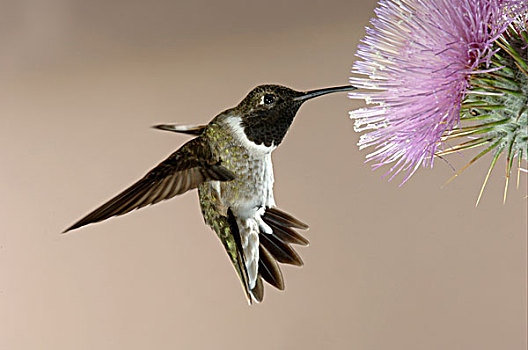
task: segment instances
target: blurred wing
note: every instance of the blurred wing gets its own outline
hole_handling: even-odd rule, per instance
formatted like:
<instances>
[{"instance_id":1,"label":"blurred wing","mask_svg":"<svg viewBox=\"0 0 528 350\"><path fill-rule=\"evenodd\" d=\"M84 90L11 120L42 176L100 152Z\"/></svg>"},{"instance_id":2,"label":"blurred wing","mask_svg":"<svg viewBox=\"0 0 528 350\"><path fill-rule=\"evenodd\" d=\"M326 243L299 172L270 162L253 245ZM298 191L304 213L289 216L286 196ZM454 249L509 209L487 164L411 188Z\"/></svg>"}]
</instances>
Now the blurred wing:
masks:
<instances>
[{"instance_id":1,"label":"blurred wing","mask_svg":"<svg viewBox=\"0 0 528 350\"><path fill-rule=\"evenodd\" d=\"M234 174L221 165L218 161L214 160L210 150L201 138L195 138L187 143L150 171L141 179L125 190L68 228L64 232L72 230L91 223L102 221L113 216L122 215L136 209L168 199L194 188L206 181L228 181L234 179Z\"/></svg>"}]
</instances>

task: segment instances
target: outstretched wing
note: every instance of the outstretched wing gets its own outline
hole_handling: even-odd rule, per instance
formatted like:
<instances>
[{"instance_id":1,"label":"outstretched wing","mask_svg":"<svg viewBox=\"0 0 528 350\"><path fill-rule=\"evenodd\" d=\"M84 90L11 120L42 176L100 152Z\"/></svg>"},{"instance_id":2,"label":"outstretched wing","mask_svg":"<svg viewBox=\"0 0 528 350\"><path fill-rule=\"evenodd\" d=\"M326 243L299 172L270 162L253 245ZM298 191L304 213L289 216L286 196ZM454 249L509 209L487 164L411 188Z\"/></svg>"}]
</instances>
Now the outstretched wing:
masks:
<instances>
[{"instance_id":1,"label":"outstretched wing","mask_svg":"<svg viewBox=\"0 0 528 350\"><path fill-rule=\"evenodd\" d=\"M220 164L212 155L210 150L201 138L195 138L187 143L150 171L141 179L107 202L84 217L63 232L66 232L88 224L105 220L113 216L122 215L136 209L170 198L194 188L206 181L228 181L234 179L235 175Z\"/></svg>"}]
</instances>

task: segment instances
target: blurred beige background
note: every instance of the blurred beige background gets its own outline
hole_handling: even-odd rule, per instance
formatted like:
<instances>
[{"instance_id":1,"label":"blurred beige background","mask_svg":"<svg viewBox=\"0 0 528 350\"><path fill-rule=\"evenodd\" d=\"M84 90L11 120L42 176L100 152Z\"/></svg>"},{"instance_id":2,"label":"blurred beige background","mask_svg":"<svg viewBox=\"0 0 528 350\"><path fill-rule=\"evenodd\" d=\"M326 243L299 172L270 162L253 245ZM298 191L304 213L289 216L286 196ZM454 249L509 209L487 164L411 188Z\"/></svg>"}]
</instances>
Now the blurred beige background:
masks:
<instances>
[{"instance_id":1,"label":"blurred beige background","mask_svg":"<svg viewBox=\"0 0 528 350\"><path fill-rule=\"evenodd\" d=\"M182 3L171 1L141 1L21 0L0 3L0 143L2 167L0 174L0 349L411 349L526 349L526 236L526 175L519 190L511 189L506 205L502 204L504 160L493 174L480 206L473 207L490 158L478 163L445 188L440 188L453 171L439 160L434 170L422 169L403 187L384 181L363 162L365 152L359 152L348 111L359 106L341 94L318 99L304 105L284 142L274 155L277 206L310 223L310 247L298 249L306 264L302 269L283 267L287 288L284 294L267 287L264 303L248 308L235 273L220 243L201 218L196 193L191 192L173 200L61 236L60 231L140 177L189 138L148 128L160 122L203 123L219 112L238 103L251 88L262 83L280 83L302 90L346 83L356 47L375 6L375 1L277 1L205 0ZM466 156L448 158L457 169L470 159Z\"/></svg>"}]
</instances>

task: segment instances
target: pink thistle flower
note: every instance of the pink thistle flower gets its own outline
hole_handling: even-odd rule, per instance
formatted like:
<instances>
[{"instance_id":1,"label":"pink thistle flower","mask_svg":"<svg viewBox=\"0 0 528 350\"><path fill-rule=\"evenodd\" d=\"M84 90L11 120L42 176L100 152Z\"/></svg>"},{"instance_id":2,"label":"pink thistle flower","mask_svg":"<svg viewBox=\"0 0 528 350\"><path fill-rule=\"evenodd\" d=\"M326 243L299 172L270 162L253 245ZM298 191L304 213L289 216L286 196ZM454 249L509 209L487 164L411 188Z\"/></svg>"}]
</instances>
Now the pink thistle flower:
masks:
<instances>
[{"instance_id":1,"label":"pink thistle flower","mask_svg":"<svg viewBox=\"0 0 528 350\"><path fill-rule=\"evenodd\" d=\"M420 166L432 166L435 157L446 153L445 142L460 136L462 131L481 133L493 144L502 139L493 149L510 149L509 158L526 156L526 127L528 112L525 107L528 100L527 76L521 65L528 63L526 24L528 5L527 0L381 0L365 36L358 48L357 55L360 59L354 63L350 83L360 89L349 94L351 98L364 99L368 107L350 112L351 118L355 119L355 130L359 132L368 131L362 135L358 144L361 149L372 146L376 149L367 156L367 161L374 161L373 169L389 164L390 180L400 173L404 173L403 183L409 179ZM484 131L483 125L503 121L507 116L521 131L515 135L502 135L503 130L495 129ZM475 117L476 112L479 116L495 114L490 117L480 117L481 124L471 126L471 131L460 127L463 120ZM512 93L504 90L512 90L517 95L516 106L505 111ZM511 77L510 85L502 83L496 76ZM494 111L501 111L488 114L491 105L498 105ZM480 84L481 80L491 79L486 85ZM512 49L501 53L506 45ZM468 146L476 146L471 141Z\"/></svg>"}]
</instances>

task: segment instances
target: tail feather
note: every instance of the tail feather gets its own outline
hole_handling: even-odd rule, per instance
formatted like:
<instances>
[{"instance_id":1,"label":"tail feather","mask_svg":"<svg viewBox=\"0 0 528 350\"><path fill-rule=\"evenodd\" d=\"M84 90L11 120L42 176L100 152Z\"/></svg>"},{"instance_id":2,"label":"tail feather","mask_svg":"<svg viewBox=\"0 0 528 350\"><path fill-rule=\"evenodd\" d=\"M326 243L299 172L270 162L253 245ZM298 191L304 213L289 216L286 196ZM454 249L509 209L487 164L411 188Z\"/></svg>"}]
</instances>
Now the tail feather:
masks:
<instances>
[{"instance_id":1,"label":"tail feather","mask_svg":"<svg viewBox=\"0 0 528 350\"><path fill-rule=\"evenodd\" d=\"M294 230L288 227L278 225L276 222L269 220L265 217L263 219L266 224L273 230L273 234L280 240L285 243L290 244L296 244L306 246L309 244L309 241Z\"/></svg>"},{"instance_id":2,"label":"tail feather","mask_svg":"<svg viewBox=\"0 0 528 350\"><path fill-rule=\"evenodd\" d=\"M259 273L266 282L280 290L284 290L284 282L283 278L282 273L277 262L264 246L260 245L259 266Z\"/></svg>"},{"instance_id":3,"label":"tail feather","mask_svg":"<svg viewBox=\"0 0 528 350\"><path fill-rule=\"evenodd\" d=\"M239 276L249 303L262 301L264 296L263 280L280 290L285 290L285 284L279 263L289 264L299 266L303 265L302 259L290 245L295 244L307 245L308 240L295 231L292 227L307 229L307 225L287 214L275 208L268 208L262 217L265 223L272 229L272 233L266 233L261 229L259 233L257 225L258 238L256 241L258 245L257 265L252 278L249 272L251 265L246 258L245 250L249 249L240 232L242 223L236 219L230 207L225 218L232 242L227 239L223 240L226 249Z\"/></svg>"},{"instance_id":4,"label":"tail feather","mask_svg":"<svg viewBox=\"0 0 528 350\"><path fill-rule=\"evenodd\" d=\"M256 279L256 282L255 287L251 290L251 294L255 301L260 302L263 300L264 294L264 289L261 276Z\"/></svg>"},{"instance_id":5,"label":"tail feather","mask_svg":"<svg viewBox=\"0 0 528 350\"><path fill-rule=\"evenodd\" d=\"M261 231L259 235L260 246L259 253L259 263L257 285L254 290L263 293L258 285L262 279L279 290L284 290L285 286L281 270L278 263L284 263L298 266L302 266L303 262L301 258L294 249L290 246L291 244L308 245L308 240L293 229L308 229L307 225L290 215L276 208L267 208L265 214L261 217L264 221L272 230L272 234ZM252 291L255 300L259 301L254 292Z\"/></svg>"},{"instance_id":6,"label":"tail feather","mask_svg":"<svg viewBox=\"0 0 528 350\"><path fill-rule=\"evenodd\" d=\"M285 243L278 239L275 235L271 234L260 234L260 239L261 245L265 247L276 260L281 263L289 264L298 266L302 266L303 262L299 255L291 248L289 244Z\"/></svg>"},{"instance_id":7,"label":"tail feather","mask_svg":"<svg viewBox=\"0 0 528 350\"><path fill-rule=\"evenodd\" d=\"M307 224L304 223L290 215L276 208L268 208L264 214L263 219L269 221L276 223L278 225L285 227L291 227L304 230L309 228Z\"/></svg>"}]
</instances>

